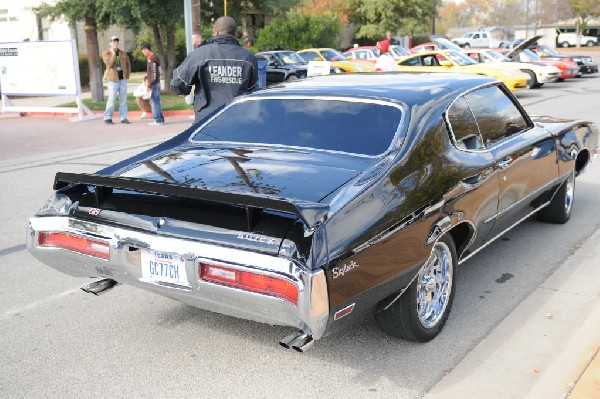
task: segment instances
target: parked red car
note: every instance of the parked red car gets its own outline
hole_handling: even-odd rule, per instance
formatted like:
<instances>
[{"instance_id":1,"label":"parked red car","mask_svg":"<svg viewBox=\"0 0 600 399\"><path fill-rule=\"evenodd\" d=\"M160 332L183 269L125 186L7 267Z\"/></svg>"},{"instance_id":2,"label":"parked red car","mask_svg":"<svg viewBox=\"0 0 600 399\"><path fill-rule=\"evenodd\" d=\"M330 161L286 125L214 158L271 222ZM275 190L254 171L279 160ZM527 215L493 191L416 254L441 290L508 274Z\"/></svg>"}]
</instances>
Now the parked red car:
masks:
<instances>
[{"instance_id":1,"label":"parked red car","mask_svg":"<svg viewBox=\"0 0 600 399\"><path fill-rule=\"evenodd\" d=\"M375 63L378 57L377 48L376 46L361 46L357 47L353 47L343 52L343 55L352 60L356 60L369 61Z\"/></svg>"}]
</instances>

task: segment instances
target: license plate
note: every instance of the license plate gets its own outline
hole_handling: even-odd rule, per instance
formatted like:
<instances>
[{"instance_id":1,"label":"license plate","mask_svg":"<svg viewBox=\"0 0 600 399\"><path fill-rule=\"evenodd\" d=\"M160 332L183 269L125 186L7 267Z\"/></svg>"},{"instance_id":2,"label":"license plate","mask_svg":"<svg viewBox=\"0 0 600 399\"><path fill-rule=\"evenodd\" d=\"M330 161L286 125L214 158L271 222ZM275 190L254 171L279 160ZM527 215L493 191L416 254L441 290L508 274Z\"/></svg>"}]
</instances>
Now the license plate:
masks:
<instances>
[{"instance_id":1,"label":"license plate","mask_svg":"<svg viewBox=\"0 0 600 399\"><path fill-rule=\"evenodd\" d=\"M184 286L189 286L185 266L185 261L182 256L170 253L142 250L141 257L142 274L144 278L151 281L167 283Z\"/></svg>"}]
</instances>

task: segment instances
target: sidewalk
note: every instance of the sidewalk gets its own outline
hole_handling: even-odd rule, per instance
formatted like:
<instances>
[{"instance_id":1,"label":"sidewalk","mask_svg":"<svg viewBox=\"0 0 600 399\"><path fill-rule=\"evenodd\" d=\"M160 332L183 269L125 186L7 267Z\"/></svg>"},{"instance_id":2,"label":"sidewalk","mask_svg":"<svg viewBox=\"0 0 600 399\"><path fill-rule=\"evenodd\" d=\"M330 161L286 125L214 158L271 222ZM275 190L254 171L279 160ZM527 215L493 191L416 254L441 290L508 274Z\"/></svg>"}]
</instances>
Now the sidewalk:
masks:
<instances>
[{"instance_id":1,"label":"sidewalk","mask_svg":"<svg viewBox=\"0 0 600 399\"><path fill-rule=\"evenodd\" d=\"M552 275L493 330L451 371L425 395L426 399L472 398L501 399L517 398L538 399L600 399L600 231L598 231Z\"/></svg>"},{"instance_id":2,"label":"sidewalk","mask_svg":"<svg viewBox=\"0 0 600 399\"><path fill-rule=\"evenodd\" d=\"M76 96L24 96L17 98L8 98L14 107L58 107L62 105L76 100ZM41 112L25 110L21 113L25 116L33 116L52 117L65 118L76 117L78 113L52 112ZM163 114L165 118L171 117L188 116L194 115L193 110L164 110ZM142 111L134 111L128 110L128 119L138 119ZM132 94L139 83L128 83L127 88L128 95ZM3 104L0 100L0 118L4 116L14 116L17 112L2 113ZM81 94L82 99L87 99L91 98L91 92L85 92ZM92 111L97 118L102 118L104 111ZM112 115L118 115L118 100L116 100L115 113Z\"/></svg>"}]
</instances>

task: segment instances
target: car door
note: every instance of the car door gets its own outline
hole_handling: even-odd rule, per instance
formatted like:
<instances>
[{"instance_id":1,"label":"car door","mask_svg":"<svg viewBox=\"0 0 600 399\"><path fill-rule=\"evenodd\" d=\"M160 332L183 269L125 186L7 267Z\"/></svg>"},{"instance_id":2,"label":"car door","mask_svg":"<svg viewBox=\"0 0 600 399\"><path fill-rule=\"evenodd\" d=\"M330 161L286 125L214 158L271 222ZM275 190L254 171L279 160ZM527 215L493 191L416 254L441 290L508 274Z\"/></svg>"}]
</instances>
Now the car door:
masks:
<instances>
[{"instance_id":1,"label":"car door","mask_svg":"<svg viewBox=\"0 0 600 399\"><path fill-rule=\"evenodd\" d=\"M498 173L495 160L491 153L484 147L478 124L464 95L456 99L448 109L445 116L448 124L452 141L458 152L452 157L468 172L460 184L466 192L458 198L452 206L452 211L464 213L466 218L474 226L476 233L470 246L469 250L474 251L484 244L487 237L493 226L498 207L499 182Z\"/></svg>"},{"instance_id":2,"label":"car door","mask_svg":"<svg viewBox=\"0 0 600 399\"><path fill-rule=\"evenodd\" d=\"M489 236L492 237L501 233L534 212L540 205L540 197L548 191L559 176L555 143L554 139L546 129L535 126L510 93L499 86L493 85L471 92L465 96L474 115L480 130L484 146L494 157L499 178L498 210L493 220L488 218L487 223L494 223Z\"/></svg>"},{"instance_id":3,"label":"car door","mask_svg":"<svg viewBox=\"0 0 600 399\"><path fill-rule=\"evenodd\" d=\"M285 79L286 75L284 69L282 69L276 57L272 54L267 54L263 55L268 59L267 72L267 83L270 84L281 82Z\"/></svg>"}]
</instances>

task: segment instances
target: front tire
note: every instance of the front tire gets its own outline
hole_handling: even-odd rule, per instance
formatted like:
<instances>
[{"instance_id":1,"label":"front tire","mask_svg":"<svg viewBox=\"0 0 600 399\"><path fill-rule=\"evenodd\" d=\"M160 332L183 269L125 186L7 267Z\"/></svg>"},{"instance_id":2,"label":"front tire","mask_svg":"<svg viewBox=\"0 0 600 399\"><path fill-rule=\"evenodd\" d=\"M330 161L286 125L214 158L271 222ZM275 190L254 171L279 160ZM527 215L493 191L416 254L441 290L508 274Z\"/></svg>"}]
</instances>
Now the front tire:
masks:
<instances>
[{"instance_id":1,"label":"front tire","mask_svg":"<svg viewBox=\"0 0 600 399\"><path fill-rule=\"evenodd\" d=\"M530 70L522 70L522 72L527 74L528 75L529 75L528 85L527 87L528 89L532 89L538 87L538 82L535 74Z\"/></svg>"},{"instance_id":2,"label":"front tire","mask_svg":"<svg viewBox=\"0 0 600 399\"><path fill-rule=\"evenodd\" d=\"M415 279L399 299L386 309L381 310L375 314L375 320L380 329L390 335L412 341L419 342L426 342L436 337L441 331L450 313L455 291L455 282L457 259L455 244L451 236L446 234L434 244L429 258Z\"/></svg>"},{"instance_id":3,"label":"front tire","mask_svg":"<svg viewBox=\"0 0 600 399\"><path fill-rule=\"evenodd\" d=\"M537 216L539 220L551 223L560 224L564 224L568 222L571 216L575 192L575 171L573 170L567 179L560 187L555 194L549 205L537 212Z\"/></svg>"},{"instance_id":4,"label":"front tire","mask_svg":"<svg viewBox=\"0 0 600 399\"><path fill-rule=\"evenodd\" d=\"M569 47L569 43L567 42L562 42L561 45L562 48L567 48Z\"/></svg>"},{"instance_id":5,"label":"front tire","mask_svg":"<svg viewBox=\"0 0 600 399\"><path fill-rule=\"evenodd\" d=\"M589 41L585 44L589 47L593 47L594 46L594 42L593 41Z\"/></svg>"}]
</instances>

